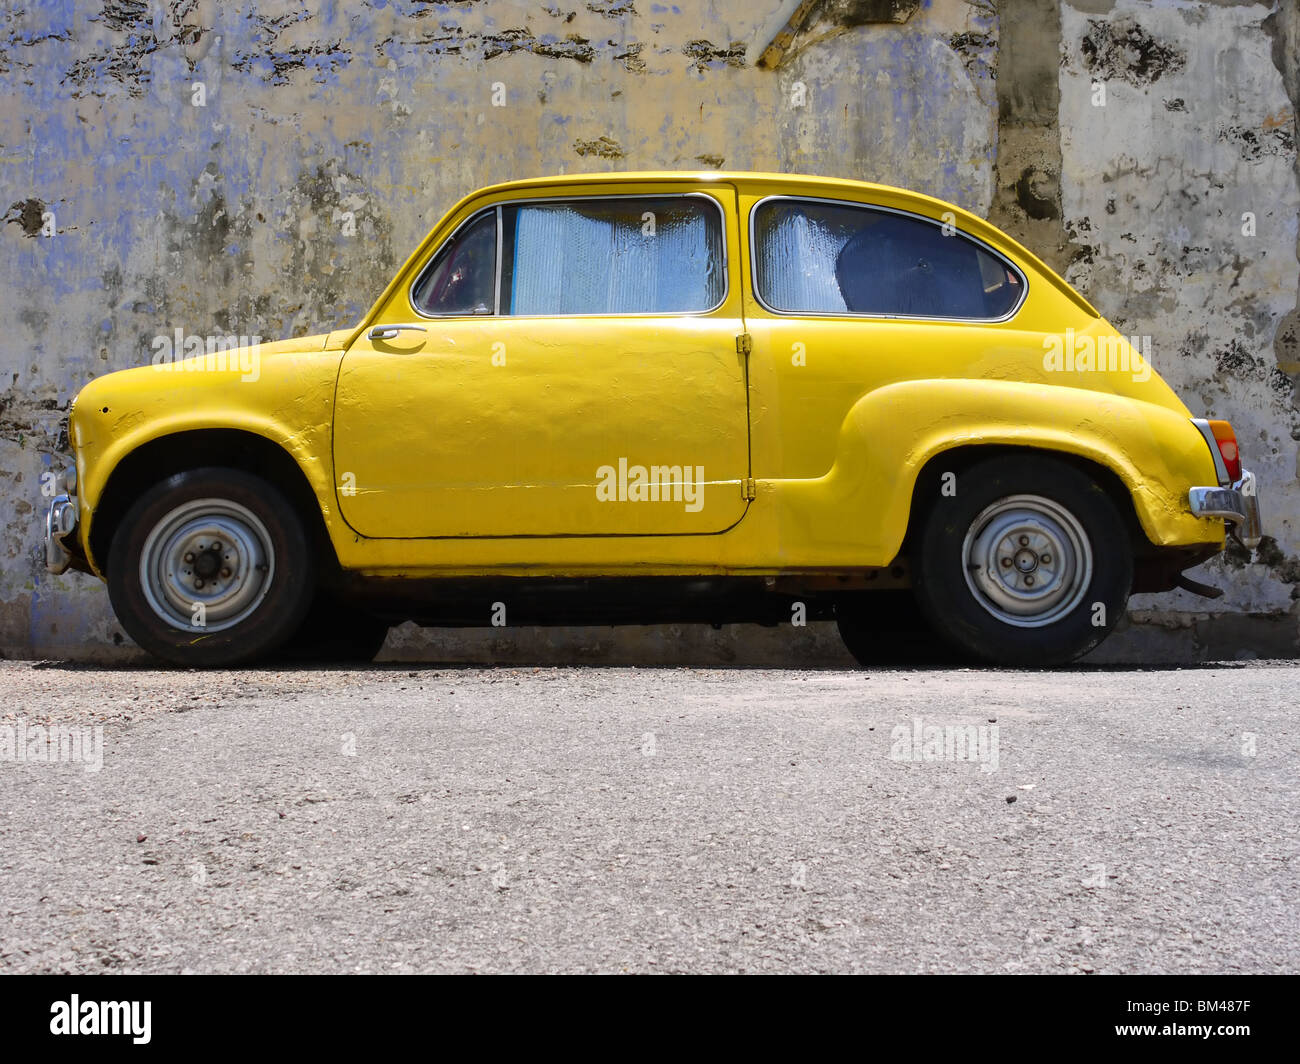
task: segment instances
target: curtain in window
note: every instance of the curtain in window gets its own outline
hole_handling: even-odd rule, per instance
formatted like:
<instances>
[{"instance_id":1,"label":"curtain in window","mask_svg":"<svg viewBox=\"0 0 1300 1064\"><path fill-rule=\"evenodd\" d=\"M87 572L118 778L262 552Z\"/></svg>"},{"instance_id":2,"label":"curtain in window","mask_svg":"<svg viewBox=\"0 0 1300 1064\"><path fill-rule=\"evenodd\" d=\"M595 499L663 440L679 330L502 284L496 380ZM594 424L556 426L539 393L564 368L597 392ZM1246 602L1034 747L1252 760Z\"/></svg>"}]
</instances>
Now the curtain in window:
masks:
<instances>
[{"instance_id":1,"label":"curtain in window","mask_svg":"<svg viewBox=\"0 0 1300 1064\"><path fill-rule=\"evenodd\" d=\"M773 221L760 232L760 291L768 304L777 310L816 313L841 313L847 310L836 276L837 259L846 239L834 233L817 218L810 217L798 208L778 208L767 215Z\"/></svg>"},{"instance_id":2,"label":"curtain in window","mask_svg":"<svg viewBox=\"0 0 1300 1064\"><path fill-rule=\"evenodd\" d=\"M510 314L678 313L708 310L720 300L723 288L715 226L709 226L708 205L654 209L662 204L647 202L607 210L555 205L519 208L516 219ZM648 210L655 215L653 236L645 233L643 215Z\"/></svg>"}]
</instances>

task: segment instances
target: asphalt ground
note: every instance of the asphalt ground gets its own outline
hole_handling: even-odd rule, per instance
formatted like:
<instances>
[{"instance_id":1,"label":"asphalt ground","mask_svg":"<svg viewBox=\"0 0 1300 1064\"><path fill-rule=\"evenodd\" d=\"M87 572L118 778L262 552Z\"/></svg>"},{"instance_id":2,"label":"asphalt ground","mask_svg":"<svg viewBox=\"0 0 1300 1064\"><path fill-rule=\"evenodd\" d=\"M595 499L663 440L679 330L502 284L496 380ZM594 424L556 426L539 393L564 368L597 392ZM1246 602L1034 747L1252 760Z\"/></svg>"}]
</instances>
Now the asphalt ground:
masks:
<instances>
[{"instance_id":1,"label":"asphalt ground","mask_svg":"<svg viewBox=\"0 0 1300 1064\"><path fill-rule=\"evenodd\" d=\"M836 671L832 670L410 667L214 672L0 662L0 972L1295 972L1300 966L1300 882L1297 877L1298 665L1275 661L1158 669ZM49 758L47 725L77 729Z\"/></svg>"}]
</instances>

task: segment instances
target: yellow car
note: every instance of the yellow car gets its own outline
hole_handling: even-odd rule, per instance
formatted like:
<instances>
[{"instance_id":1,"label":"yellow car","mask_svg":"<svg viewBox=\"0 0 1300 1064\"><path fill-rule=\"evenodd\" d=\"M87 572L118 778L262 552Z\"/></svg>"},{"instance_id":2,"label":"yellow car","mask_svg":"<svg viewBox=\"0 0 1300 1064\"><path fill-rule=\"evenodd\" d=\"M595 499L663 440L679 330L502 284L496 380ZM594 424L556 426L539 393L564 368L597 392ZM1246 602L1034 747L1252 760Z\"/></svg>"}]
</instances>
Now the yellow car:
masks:
<instances>
[{"instance_id":1,"label":"yellow car","mask_svg":"<svg viewBox=\"0 0 1300 1064\"><path fill-rule=\"evenodd\" d=\"M126 632L155 656L186 665L226 665L280 653L373 657L391 621L462 625L836 620L850 650L864 663L900 654L933 631L958 655L996 663L1064 663L1094 648L1121 618L1130 592L1203 587L1180 574L1223 548L1226 527L1248 548L1260 540L1258 498L1228 423L1195 418L1149 365L1149 338L1122 336L1046 264L990 224L949 203L879 184L777 174L626 173L527 180L488 187L455 204L411 256L360 323L320 335L238 347L209 337L162 337L140 366L91 381L76 398L68 426L76 460L46 518L47 567L99 575Z\"/></svg>"}]
</instances>

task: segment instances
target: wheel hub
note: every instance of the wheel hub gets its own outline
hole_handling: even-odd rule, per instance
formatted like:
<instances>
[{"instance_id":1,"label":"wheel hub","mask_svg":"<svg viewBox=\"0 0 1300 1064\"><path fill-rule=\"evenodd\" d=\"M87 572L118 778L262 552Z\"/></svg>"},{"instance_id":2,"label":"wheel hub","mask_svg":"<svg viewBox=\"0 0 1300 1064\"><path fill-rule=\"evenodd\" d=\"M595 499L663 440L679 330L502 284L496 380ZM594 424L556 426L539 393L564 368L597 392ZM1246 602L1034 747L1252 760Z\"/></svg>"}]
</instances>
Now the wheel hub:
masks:
<instances>
[{"instance_id":1,"label":"wheel hub","mask_svg":"<svg viewBox=\"0 0 1300 1064\"><path fill-rule=\"evenodd\" d=\"M1028 549L1023 549L1016 552L1014 556L1013 562L1016 568L1022 573L1031 573L1039 566L1039 555Z\"/></svg>"}]
</instances>

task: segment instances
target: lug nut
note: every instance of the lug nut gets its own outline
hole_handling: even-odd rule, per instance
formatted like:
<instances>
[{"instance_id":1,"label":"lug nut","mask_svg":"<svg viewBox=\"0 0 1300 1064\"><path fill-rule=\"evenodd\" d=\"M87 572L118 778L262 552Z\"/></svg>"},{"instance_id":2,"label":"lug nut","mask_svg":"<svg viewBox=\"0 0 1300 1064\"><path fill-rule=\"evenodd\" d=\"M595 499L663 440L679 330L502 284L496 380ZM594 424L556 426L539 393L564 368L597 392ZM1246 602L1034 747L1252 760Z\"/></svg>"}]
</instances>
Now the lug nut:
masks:
<instances>
[{"instance_id":1,"label":"lug nut","mask_svg":"<svg viewBox=\"0 0 1300 1064\"><path fill-rule=\"evenodd\" d=\"M1004 568L1009 568L1012 564L1012 560L1005 557L1001 559L1001 563Z\"/></svg>"},{"instance_id":2,"label":"lug nut","mask_svg":"<svg viewBox=\"0 0 1300 1064\"><path fill-rule=\"evenodd\" d=\"M195 559L195 556L193 552L187 552L184 556L184 561L188 563L193 563Z\"/></svg>"},{"instance_id":3,"label":"lug nut","mask_svg":"<svg viewBox=\"0 0 1300 1064\"><path fill-rule=\"evenodd\" d=\"M1050 554L1044 554L1040 557L1043 564L1051 564L1052 559Z\"/></svg>"},{"instance_id":4,"label":"lug nut","mask_svg":"<svg viewBox=\"0 0 1300 1064\"><path fill-rule=\"evenodd\" d=\"M195 589L202 589L204 586L204 582L202 578L197 578L194 583Z\"/></svg>"},{"instance_id":5,"label":"lug nut","mask_svg":"<svg viewBox=\"0 0 1300 1064\"><path fill-rule=\"evenodd\" d=\"M222 569L220 575L224 578L229 578L231 575L231 571L228 567Z\"/></svg>"},{"instance_id":6,"label":"lug nut","mask_svg":"<svg viewBox=\"0 0 1300 1064\"><path fill-rule=\"evenodd\" d=\"M220 541L213 541L211 549L214 551L219 551L222 549L222 545Z\"/></svg>"},{"instance_id":7,"label":"lug nut","mask_svg":"<svg viewBox=\"0 0 1300 1064\"><path fill-rule=\"evenodd\" d=\"M1024 535L1020 536L1018 541L1021 546L1028 546L1029 541L1027 536Z\"/></svg>"},{"instance_id":8,"label":"lug nut","mask_svg":"<svg viewBox=\"0 0 1300 1064\"><path fill-rule=\"evenodd\" d=\"M1031 576L1025 576L1025 582L1026 586L1034 586L1034 578Z\"/></svg>"}]
</instances>

